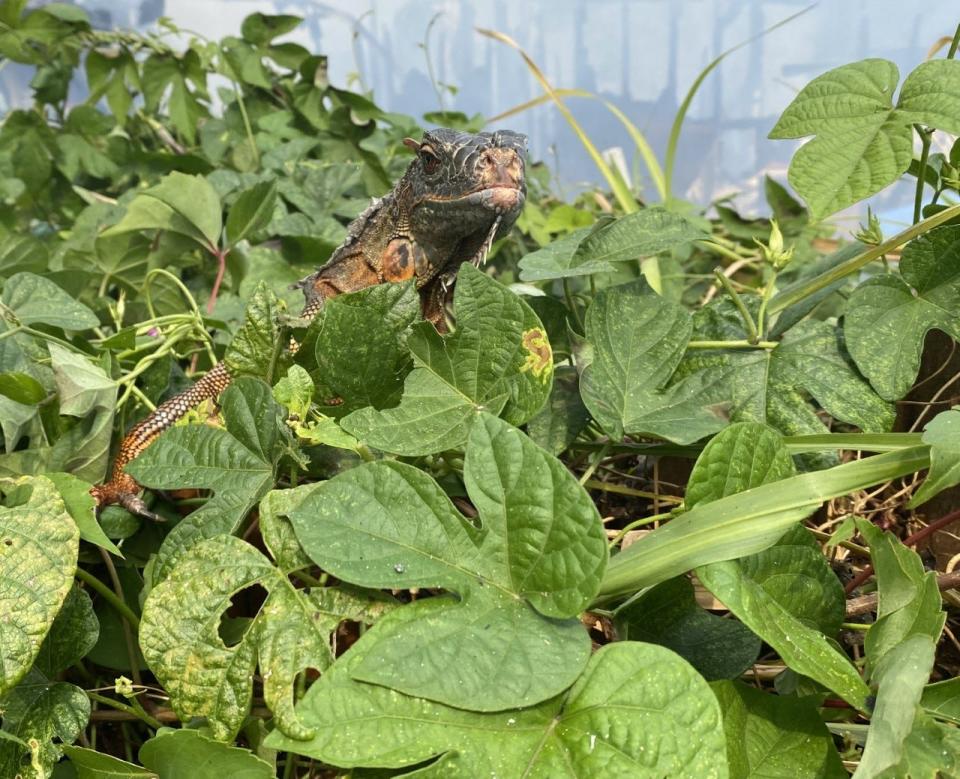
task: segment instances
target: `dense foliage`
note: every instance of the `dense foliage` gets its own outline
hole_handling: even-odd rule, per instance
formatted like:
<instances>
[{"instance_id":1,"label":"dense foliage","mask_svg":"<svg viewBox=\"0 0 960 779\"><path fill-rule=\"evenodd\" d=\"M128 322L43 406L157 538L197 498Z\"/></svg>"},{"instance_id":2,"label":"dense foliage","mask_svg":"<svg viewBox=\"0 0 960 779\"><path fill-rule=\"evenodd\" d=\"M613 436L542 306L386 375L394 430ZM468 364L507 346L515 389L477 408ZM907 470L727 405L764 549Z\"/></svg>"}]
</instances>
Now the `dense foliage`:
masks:
<instances>
[{"instance_id":1,"label":"dense foliage","mask_svg":"<svg viewBox=\"0 0 960 779\"><path fill-rule=\"evenodd\" d=\"M765 181L772 218L741 216L729 202L695 205L672 196L670 176L686 100L663 169L625 116L652 187L634 191L583 136L609 186L563 203L552 194L549 170L530 163L528 208L485 269L461 268L454 298L455 330L442 336L422 321L411 285L384 285L332 300L312 324L296 318L303 299L288 287L327 258L370 198L385 193L411 158L400 140L420 132L417 121L326 83L324 59L279 38L299 24L296 16L248 16L239 38L187 41L166 21L155 36L94 30L75 6L0 4L0 56L33 67L34 104L3 117L0 149L0 776L55 777L487 776L774 777L917 777L960 775L960 648L953 633L956 545L940 512L960 478L960 411L948 408L960 311L960 144L931 155L934 132L960 133L958 41L902 80L891 62L871 59L838 68L806 85L773 128L771 138L814 137L795 154L788 178L803 203L772 178ZM125 429L222 357L239 376L213 408L199 408L130 465L162 523L111 506L97 517L88 489L106 475L111 447ZM821 220L906 176L917 179L915 224L887 239L873 218L846 244ZM425 123L478 129L485 119L447 112L424 116ZM84 77L89 96L72 101L71 84ZM530 60L549 100L562 100Z\"/></svg>"}]
</instances>

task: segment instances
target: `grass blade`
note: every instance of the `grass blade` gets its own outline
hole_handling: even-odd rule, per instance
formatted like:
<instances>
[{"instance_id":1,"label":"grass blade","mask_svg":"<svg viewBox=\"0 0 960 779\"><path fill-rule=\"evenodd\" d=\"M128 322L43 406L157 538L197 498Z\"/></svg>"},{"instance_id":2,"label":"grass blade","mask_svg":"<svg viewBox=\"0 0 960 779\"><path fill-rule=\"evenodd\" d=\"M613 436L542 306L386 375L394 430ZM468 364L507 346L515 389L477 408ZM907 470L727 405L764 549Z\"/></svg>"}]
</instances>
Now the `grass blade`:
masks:
<instances>
[{"instance_id":1,"label":"grass blade","mask_svg":"<svg viewBox=\"0 0 960 779\"><path fill-rule=\"evenodd\" d=\"M697 77L689 89L676 114L669 134L665 162L665 200L672 195L672 181L677 149L683 122L692 102L704 80L727 56L759 38L786 24L812 9L815 6L811 5L806 8L770 26L759 33L724 51L706 66Z\"/></svg>"},{"instance_id":2,"label":"grass blade","mask_svg":"<svg viewBox=\"0 0 960 779\"><path fill-rule=\"evenodd\" d=\"M737 558L763 550L775 543L792 524L805 518L826 500L929 467L929 447L921 446L882 454L821 471L805 473L698 506L637 541L612 559L600 588L598 602L633 593L704 564Z\"/></svg>"}]
</instances>

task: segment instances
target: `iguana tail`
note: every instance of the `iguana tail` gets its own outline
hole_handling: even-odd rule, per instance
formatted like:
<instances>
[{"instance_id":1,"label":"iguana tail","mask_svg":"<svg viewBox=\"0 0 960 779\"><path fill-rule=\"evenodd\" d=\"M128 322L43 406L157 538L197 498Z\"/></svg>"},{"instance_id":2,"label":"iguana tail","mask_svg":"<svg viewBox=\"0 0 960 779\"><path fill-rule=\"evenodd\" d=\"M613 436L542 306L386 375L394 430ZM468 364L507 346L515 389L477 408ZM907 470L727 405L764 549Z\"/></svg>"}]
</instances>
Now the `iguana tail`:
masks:
<instances>
[{"instance_id":1,"label":"iguana tail","mask_svg":"<svg viewBox=\"0 0 960 779\"><path fill-rule=\"evenodd\" d=\"M232 381L230 370L221 361L192 386L163 402L151 413L131 428L122 441L115 460L110 481L92 488L91 493L100 507L117 503L135 514L152 516L140 495L141 487L125 470L126 465L148 447L158 436L200 403L208 399L217 397Z\"/></svg>"}]
</instances>

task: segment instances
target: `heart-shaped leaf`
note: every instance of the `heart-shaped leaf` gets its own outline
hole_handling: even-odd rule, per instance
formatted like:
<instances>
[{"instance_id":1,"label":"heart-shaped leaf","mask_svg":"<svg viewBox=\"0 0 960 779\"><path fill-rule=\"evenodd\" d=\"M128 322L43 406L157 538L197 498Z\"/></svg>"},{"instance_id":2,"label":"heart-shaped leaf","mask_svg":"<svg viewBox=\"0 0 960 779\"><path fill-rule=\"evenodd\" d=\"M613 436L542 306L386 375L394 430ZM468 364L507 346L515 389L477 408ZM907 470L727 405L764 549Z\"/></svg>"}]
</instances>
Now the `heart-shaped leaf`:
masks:
<instances>
[{"instance_id":1,"label":"heart-shaped leaf","mask_svg":"<svg viewBox=\"0 0 960 779\"><path fill-rule=\"evenodd\" d=\"M412 694L476 710L497 710L539 702L567 688L578 675L589 655L589 638L575 617L593 597L606 563L606 546L598 514L588 495L561 463L504 421L483 413L472 428L463 472L468 493L479 512L479 528L460 515L436 483L420 470L396 462L378 462L355 468L313 488L288 514L304 550L318 565L344 580L369 587L442 587L457 593L459 600L444 598L417 622L399 622L394 633L379 627L378 640L355 671L358 677Z\"/></svg>"},{"instance_id":2,"label":"heart-shaped leaf","mask_svg":"<svg viewBox=\"0 0 960 779\"><path fill-rule=\"evenodd\" d=\"M577 778L591 776L627 776L639 779L726 779L728 772L719 707L706 682L684 661L663 647L632 642L608 644L593 655L575 686L566 694L523 709L483 714L406 696L379 686L356 681L357 668L366 662L366 650L376 641L370 631L309 690L296 711L317 733L310 741L298 742L274 732L265 742L268 747L296 752L344 768L362 766L404 768L433 761L418 772L422 775ZM425 609L399 609L383 622L423 618L430 601L417 604Z\"/></svg>"}]
</instances>

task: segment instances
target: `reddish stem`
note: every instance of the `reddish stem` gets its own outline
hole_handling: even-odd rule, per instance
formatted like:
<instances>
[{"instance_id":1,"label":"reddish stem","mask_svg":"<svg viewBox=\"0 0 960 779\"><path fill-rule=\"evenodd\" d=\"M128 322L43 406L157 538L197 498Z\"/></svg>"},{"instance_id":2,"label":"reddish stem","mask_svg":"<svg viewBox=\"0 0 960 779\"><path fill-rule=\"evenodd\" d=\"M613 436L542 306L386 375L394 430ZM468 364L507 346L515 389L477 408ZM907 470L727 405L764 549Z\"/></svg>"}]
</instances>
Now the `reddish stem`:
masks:
<instances>
[{"instance_id":1,"label":"reddish stem","mask_svg":"<svg viewBox=\"0 0 960 779\"><path fill-rule=\"evenodd\" d=\"M914 546L932 534L960 519L960 509L947 514L932 522L903 541L905 546ZM848 595L864 583L874 572L873 564L869 564L845 586L845 591Z\"/></svg>"},{"instance_id":2,"label":"reddish stem","mask_svg":"<svg viewBox=\"0 0 960 779\"><path fill-rule=\"evenodd\" d=\"M226 265L226 257L229 252L228 248L224 250L215 249L213 253L218 263L217 273L206 307L207 315L211 315L215 306L219 290L225 273Z\"/></svg>"}]
</instances>

